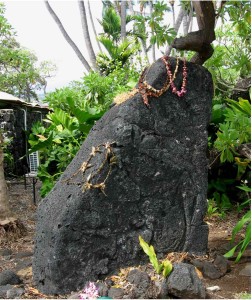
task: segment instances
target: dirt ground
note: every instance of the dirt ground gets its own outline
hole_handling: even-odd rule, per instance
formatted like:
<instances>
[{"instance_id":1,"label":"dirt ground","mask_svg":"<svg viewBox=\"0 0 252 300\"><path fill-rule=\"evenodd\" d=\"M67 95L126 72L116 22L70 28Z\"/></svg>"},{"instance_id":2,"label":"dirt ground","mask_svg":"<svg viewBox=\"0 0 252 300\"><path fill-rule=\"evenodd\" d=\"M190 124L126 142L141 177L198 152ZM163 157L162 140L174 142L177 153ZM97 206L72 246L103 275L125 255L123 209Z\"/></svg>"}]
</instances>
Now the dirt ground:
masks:
<instances>
[{"instance_id":1,"label":"dirt ground","mask_svg":"<svg viewBox=\"0 0 252 300\"><path fill-rule=\"evenodd\" d=\"M32 281L32 255L34 244L34 236L36 220L36 206L33 202L32 182L29 183L25 190L24 181L20 180L12 180L9 182L10 200L12 209L16 215L24 224L27 230L27 234L23 237L15 240L10 240L6 242L0 241L0 251L10 251L10 255L0 255L0 272L7 269L14 270L24 281L26 293L22 298L54 298L43 295L38 292ZM246 268L250 266L251 258L251 252L248 248L239 263L235 263L233 258L230 260L231 266L231 271L224 276L215 280L207 279L203 279L205 283L206 287L218 286L220 290L209 294L207 298L214 299L249 299L251 291L251 277L247 275L245 276L240 273ZM215 253L222 254L226 253L229 247L229 242L231 237L232 229L241 216L235 211L226 214L223 220L217 217L206 220L209 226L209 251L211 254ZM37 195L35 200L39 201L39 196ZM36 185L38 190L39 184Z\"/></svg>"}]
</instances>

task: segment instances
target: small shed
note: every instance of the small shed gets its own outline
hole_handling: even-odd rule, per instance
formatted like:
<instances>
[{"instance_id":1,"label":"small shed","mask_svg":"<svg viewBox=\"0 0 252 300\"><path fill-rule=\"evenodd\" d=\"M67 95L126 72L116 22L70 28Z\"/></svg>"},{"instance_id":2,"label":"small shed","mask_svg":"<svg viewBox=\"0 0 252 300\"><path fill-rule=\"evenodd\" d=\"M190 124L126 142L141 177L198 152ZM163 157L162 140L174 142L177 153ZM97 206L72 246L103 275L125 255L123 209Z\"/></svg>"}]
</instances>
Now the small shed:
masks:
<instances>
[{"instance_id":1,"label":"small shed","mask_svg":"<svg viewBox=\"0 0 252 300\"><path fill-rule=\"evenodd\" d=\"M50 110L46 104L37 102L27 102L12 95L4 92L0 92L0 127L3 131L5 136L12 138L12 142L8 149L13 157L14 164L12 167L8 166L8 173L12 173L19 176L24 175L28 170L28 159L27 155L28 149L28 137L33 124L38 121L42 121L43 119Z\"/></svg>"}]
</instances>

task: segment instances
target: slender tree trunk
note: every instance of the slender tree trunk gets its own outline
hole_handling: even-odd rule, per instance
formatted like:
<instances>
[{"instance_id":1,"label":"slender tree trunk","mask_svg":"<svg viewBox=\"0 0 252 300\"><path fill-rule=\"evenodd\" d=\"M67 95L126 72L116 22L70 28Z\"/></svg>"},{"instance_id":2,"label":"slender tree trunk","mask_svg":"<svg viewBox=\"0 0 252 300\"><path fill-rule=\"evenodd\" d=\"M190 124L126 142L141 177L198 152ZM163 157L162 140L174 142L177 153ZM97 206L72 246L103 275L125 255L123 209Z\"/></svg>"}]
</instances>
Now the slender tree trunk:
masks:
<instances>
[{"instance_id":1,"label":"slender tree trunk","mask_svg":"<svg viewBox=\"0 0 252 300\"><path fill-rule=\"evenodd\" d=\"M4 174L4 170L3 163L4 159L3 148L3 138L1 130L0 133L0 221L2 221L11 217L12 217L9 201L9 195L7 186Z\"/></svg>"},{"instance_id":2,"label":"slender tree trunk","mask_svg":"<svg viewBox=\"0 0 252 300\"><path fill-rule=\"evenodd\" d=\"M97 33L94 23L92 12L90 6L90 1L88 0L88 10L89 14L92 27L94 34L96 38L97 44L98 47L100 52L102 52L102 50L99 42L97 38L98 34L97 36Z\"/></svg>"},{"instance_id":3,"label":"slender tree trunk","mask_svg":"<svg viewBox=\"0 0 252 300\"><path fill-rule=\"evenodd\" d=\"M123 41L126 37L126 6L127 2L126 1L122 1L121 4L121 16L120 14L121 18L121 40Z\"/></svg>"},{"instance_id":4,"label":"slender tree trunk","mask_svg":"<svg viewBox=\"0 0 252 300\"><path fill-rule=\"evenodd\" d=\"M191 32L193 27L193 6L191 1L190 13L189 16L190 19L189 30L187 31Z\"/></svg>"},{"instance_id":5,"label":"slender tree trunk","mask_svg":"<svg viewBox=\"0 0 252 300\"><path fill-rule=\"evenodd\" d=\"M181 25L184 15L184 11L183 11L182 7L181 7L179 12L174 26L174 30L176 33L177 34ZM168 45L165 51L165 55L168 55L169 56L171 52L172 48L172 46L170 45Z\"/></svg>"},{"instance_id":6,"label":"slender tree trunk","mask_svg":"<svg viewBox=\"0 0 252 300\"><path fill-rule=\"evenodd\" d=\"M127 1L130 12L132 15L135 15L135 13L132 2L133 1L129 0Z\"/></svg>"},{"instance_id":7,"label":"slender tree trunk","mask_svg":"<svg viewBox=\"0 0 252 300\"><path fill-rule=\"evenodd\" d=\"M56 23L65 39L69 44L72 48L82 63L85 68L88 72L91 71L91 68L89 64L82 54L78 47L77 46L70 37L63 26L60 20L50 5L48 1L45 1L45 4L47 9L52 17Z\"/></svg>"},{"instance_id":8,"label":"slender tree trunk","mask_svg":"<svg viewBox=\"0 0 252 300\"><path fill-rule=\"evenodd\" d=\"M183 31L184 35L187 35L188 33L189 25L190 21L189 17L186 12L187 11L184 11L183 24Z\"/></svg>"},{"instance_id":9,"label":"slender tree trunk","mask_svg":"<svg viewBox=\"0 0 252 300\"><path fill-rule=\"evenodd\" d=\"M80 13L82 26L83 33L84 39L89 56L91 64L93 68L93 69L97 70L96 62L96 58L92 45L89 33L88 25L87 21L86 12L85 8L84 1L78 1Z\"/></svg>"},{"instance_id":10,"label":"slender tree trunk","mask_svg":"<svg viewBox=\"0 0 252 300\"><path fill-rule=\"evenodd\" d=\"M147 60L148 64L150 64L147 51L146 41L141 38L139 38L140 41L142 46L143 52Z\"/></svg>"},{"instance_id":11,"label":"slender tree trunk","mask_svg":"<svg viewBox=\"0 0 252 300\"><path fill-rule=\"evenodd\" d=\"M152 47L152 55L153 63L156 59L155 50L155 44L153 44ZM153 5L152 1L149 1L150 7L150 14L152 17L153 11ZM153 30L151 28L151 34L153 37L154 33Z\"/></svg>"},{"instance_id":12,"label":"slender tree trunk","mask_svg":"<svg viewBox=\"0 0 252 300\"><path fill-rule=\"evenodd\" d=\"M7 185L4 174L4 170L3 163L4 159L3 146L3 136L1 130L0 133L0 241L10 241L11 239L15 239L20 237L26 234L26 229L24 225L20 220L16 218L15 214L11 211L9 199L9 193Z\"/></svg>"},{"instance_id":13,"label":"slender tree trunk","mask_svg":"<svg viewBox=\"0 0 252 300\"><path fill-rule=\"evenodd\" d=\"M171 2L172 11L173 21L173 29L175 26L175 13L174 6L174 2Z\"/></svg>"}]
</instances>

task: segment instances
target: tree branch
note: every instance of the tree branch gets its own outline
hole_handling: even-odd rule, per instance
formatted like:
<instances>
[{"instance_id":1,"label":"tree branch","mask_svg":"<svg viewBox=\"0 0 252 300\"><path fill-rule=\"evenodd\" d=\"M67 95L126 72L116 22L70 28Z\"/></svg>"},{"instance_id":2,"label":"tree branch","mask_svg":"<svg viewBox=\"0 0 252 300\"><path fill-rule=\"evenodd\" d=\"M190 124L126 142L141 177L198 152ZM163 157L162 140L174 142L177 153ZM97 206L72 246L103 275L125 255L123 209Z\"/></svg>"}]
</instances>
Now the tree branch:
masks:
<instances>
[{"instance_id":1,"label":"tree branch","mask_svg":"<svg viewBox=\"0 0 252 300\"><path fill-rule=\"evenodd\" d=\"M196 12L197 19L199 30L195 32L190 33L184 37L175 39L172 45L173 48L181 50L190 50L198 52L192 57L191 61L202 65L207 59L211 57L213 53L213 49L211 44L215 39L215 34L214 30L215 22L215 13L213 3L210 1L193 1L193 5Z\"/></svg>"}]
</instances>

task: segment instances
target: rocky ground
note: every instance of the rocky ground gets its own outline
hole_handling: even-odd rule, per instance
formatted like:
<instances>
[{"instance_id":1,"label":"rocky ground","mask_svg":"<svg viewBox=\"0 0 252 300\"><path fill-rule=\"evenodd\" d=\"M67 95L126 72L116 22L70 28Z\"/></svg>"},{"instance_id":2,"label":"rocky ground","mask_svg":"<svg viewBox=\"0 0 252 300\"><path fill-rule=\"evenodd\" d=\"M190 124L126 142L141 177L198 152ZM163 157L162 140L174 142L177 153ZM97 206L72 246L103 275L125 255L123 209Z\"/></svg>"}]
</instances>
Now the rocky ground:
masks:
<instances>
[{"instance_id":1,"label":"rocky ground","mask_svg":"<svg viewBox=\"0 0 252 300\"><path fill-rule=\"evenodd\" d=\"M32 282L32 258L34 245L33 241L36 219L36 207L33 203L32 183L25 189L23 180L11 180L9 183L11 206L16 215L24 224L27 230L26 235L18 239L12 238L7 241L1 240L0 243L0 298L55 298L55 296L48 296L40 294ZM218 217L207 219L210 228L209 241L209 254L204 258L189 257L183 258L198 267L199 275L207 288L207 298L212 299L243 299L250 298L251 288L251 252L249 248L245 253L239 263L235 263L233 259L229 260L229 264L221 274L211 267L216 263L216 257L220 257L230 249L230 240L232 229L236 223L240 216L236 211L228 213L222 220ZM116 287L123 288L129 284L125 278L127 278L125 274L130 272L132 277L132 269L129 270L125 269L119 274L112 276L112 282ZM142 272L152 268L147 265L136 268ZM170 254L169 258L177 261L180 259L174 254ZM58 296L58 298L65 298L69 296ZM37 201L40 199L37 194ZM221 267L223 270L223 263Z\"/></svg>"}]
</instances>

